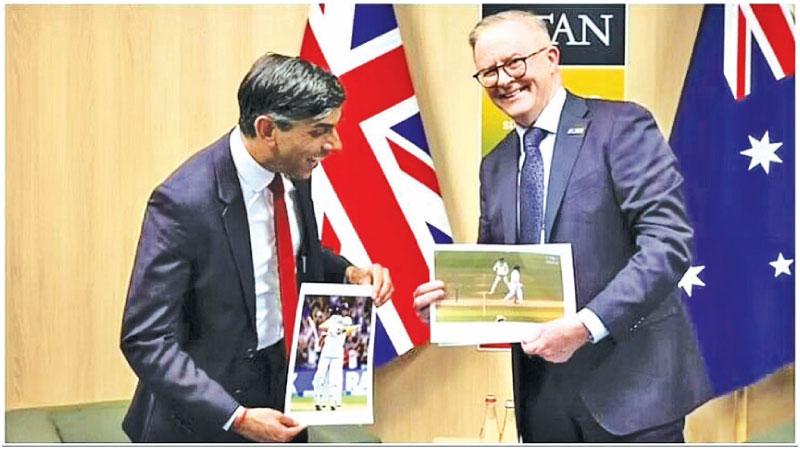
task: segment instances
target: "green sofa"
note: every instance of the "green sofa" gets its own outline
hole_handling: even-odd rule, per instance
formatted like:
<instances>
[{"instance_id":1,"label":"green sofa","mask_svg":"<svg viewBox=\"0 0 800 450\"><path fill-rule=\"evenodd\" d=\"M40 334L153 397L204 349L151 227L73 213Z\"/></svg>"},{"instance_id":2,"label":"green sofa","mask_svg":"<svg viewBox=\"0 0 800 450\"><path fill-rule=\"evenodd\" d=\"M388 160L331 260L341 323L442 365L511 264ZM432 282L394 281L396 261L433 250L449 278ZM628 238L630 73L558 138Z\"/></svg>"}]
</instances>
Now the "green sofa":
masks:
<instances>
[{"instance_id":1,"label":"green sofa","mask_svg":"<svg viewBox=\"0 0 800 450\"><path fill-rule=\"evenodd\" d=\"M111 401L74 405L11 410L6 412L5 429L6 443L123 443L130 442L120 426L128 407L130 401ZM366 432L363 426L316 426L309 428L309 441L313 443L380 443L378 438Z\"/></svg>"}]
</instances>

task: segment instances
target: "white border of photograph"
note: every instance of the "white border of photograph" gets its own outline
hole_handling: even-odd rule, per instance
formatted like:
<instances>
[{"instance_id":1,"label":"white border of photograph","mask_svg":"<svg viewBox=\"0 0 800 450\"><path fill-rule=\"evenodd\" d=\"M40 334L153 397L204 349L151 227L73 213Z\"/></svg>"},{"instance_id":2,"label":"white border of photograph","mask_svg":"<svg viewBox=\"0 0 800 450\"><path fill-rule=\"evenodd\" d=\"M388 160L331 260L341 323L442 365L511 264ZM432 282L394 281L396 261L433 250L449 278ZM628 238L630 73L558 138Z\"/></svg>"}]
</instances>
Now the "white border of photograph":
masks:
<instances>
[{"instance_id":1,"label":"white border of photograph","mask_svg":"<svg viewBox=\"0 0 800 450\"><path fill-rule=\"evenodd\" d=\"M374 344L377 319L372 287L368 285L360 285L325 283L302 283L298 299L298 305L294 325L292 346L289 363L284 408L284 413L304 425L335 425L372 424L374 420L373 405L374 385ZM366 375L368 384L367 391L367 406L357 411L291 411L292 393L292 386L294 379L297 349L304 302L306 296L368 297L372 303L371 312L370 335L367 353Z\"/></svg>"},{"instance_id":2,"label":"white border of photograph","mask_svg":"<svg viewBox=\"0 0 800 450\"><path fill-rule=\"evenodd\" d=\"M531 332L532 327L540 326L539 324L524 322L498 322L486 323L464 322L451 322L445 323L436 321L436 304L430 310L431 343L447 346L457 346L508 343L519 343L523 335ZM430 261L435 261L435 254L440 251L455 252L484 252L521 253L552 255L560 257L564 313L565 318L576 314L576 300L574 278L574 271L571 244L567 243L554 243L552 244L502 245L490 244L437 244L433 246L433 256ZM430 267L430 273L431 279L436 279L434 262Z\"/></svg>"}]
</instances>

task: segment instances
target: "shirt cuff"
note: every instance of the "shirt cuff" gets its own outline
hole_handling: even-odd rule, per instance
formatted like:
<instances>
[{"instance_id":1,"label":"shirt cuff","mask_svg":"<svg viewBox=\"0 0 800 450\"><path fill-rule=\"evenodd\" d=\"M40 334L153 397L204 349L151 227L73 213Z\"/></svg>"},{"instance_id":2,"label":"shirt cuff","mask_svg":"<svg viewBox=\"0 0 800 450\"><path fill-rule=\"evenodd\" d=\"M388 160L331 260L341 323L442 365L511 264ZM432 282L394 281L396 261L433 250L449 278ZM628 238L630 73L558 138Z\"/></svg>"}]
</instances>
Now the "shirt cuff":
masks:
<instances>
[{"instance_id":1,"label":"shirt cuff","mask_svg":"<svg viewBox=\"0 0 800 450\"><path fill-rule=\"evenodd\" d=\"M599 342L604 338L609 335L609 331L605 326L600 319L594 312L587 308L584 308L577 312L577 316L590 333L590 342L594 344Z\"/></svg>"},{"instance_id":2,"label":"shirt cuff","mask_svg":"<svg viewBox=\"0 0 800 450\"><path fill-rule=\"evenodd\" d=\"M225 431L229 431L233 423L238 416L243 413L244 409L244 407L240 405L234 412L227 422L222 426Z\"/></svg>"},{"instance_id":3,"label":"shirt cuff","mask_svg":"<svg viewBox=\"0 0 800 450\"><path fill-rule=\"evenodd\" d=\"M347 266L346 266L343 277L342 284L350 284L347 275L347 269L353 265L349 265Z\"/></svg>"}]
</instances>

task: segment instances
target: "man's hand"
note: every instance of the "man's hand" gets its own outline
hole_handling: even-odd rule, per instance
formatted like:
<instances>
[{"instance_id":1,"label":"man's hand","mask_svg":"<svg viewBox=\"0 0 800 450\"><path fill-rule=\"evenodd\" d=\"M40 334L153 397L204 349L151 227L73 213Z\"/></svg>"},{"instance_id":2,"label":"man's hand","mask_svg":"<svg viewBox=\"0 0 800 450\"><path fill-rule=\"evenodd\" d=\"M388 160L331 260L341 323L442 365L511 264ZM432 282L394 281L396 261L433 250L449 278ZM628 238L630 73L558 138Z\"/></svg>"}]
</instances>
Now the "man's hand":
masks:
<instances>
[{"instance_id":1,"label":"man's hand","mask_svg":"<svg viewBox=\"0 0 800 450\"><path fill-rule=\"evenodd\" d=\"M576 316L552 320L544 324L534 332L522 339L522 348L525 353L531 355L537 355L550 362L561 363L568 361L576 351L588 341L589 333L583 324Z\"/></svg>"},{"instance_id":2,"label":"man's hand","mask_svg":"<svg viewBox=\"0 0 800 450\"><path fill-rule=\"evenodd\" d=\"M289 442L299 433L305 428L289 417L276 410L267 408L248 408L244 418L234 431L248 439L258 442Z\"/></svg>"},{"instance_id":3,"label":"man's hand","mask_svg":"<svg viewBox=\"0 0 800 450\"><path fill-rule=\"evenodd\" d=\"M366 268L359 268L351 265L347 268L345 273L347 281L352 284L371 284L373 288L373 295L376 306L380 306L391 298L394 291L394 287L388 269L378 264L372 264Z\"/></svg>"},{"instance_id":4,"label":"man's hand","mask_svg":"<svg viewBox=\"0 0 800 450\"><path fill-rule=\"evenodd\" d=\"M429 306L434 303L437 303L445 299L445 285L443 281L439 280L434 280L425 283L417 287L413 293L414 303L414 307L419 317L423 322L428 323L429 321Z\"/></svg>"}]
</instances>

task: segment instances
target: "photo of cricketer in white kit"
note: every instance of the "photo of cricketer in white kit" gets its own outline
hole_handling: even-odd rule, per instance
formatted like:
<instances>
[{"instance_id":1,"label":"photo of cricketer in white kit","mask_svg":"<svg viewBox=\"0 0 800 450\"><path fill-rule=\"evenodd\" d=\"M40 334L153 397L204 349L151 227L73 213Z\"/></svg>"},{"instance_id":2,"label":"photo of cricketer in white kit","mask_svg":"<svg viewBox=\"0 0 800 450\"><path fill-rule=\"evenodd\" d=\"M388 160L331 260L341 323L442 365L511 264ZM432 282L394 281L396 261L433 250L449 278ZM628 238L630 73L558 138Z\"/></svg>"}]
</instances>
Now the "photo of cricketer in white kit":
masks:
<instances>
[{"instance_id":1,"label":"photo of cricketer in white kit","mask_svg":"<svg viewBox=\"0 0 800 450\"><path fill-rule=\"evenodd\" d=\"M510 290L508 278L509 270L508 263L501 256L494 264L492 268L493 272L495 273L495 277L489 291L489 294L494 294L496 287L501 280L505 285L507 290Z\"/></svg>"},{"instance_id":2,"label":"photo of cricketer in white kit","mask_svg":"<svg viewBox=\"0 0 800 450\"><path fill-rule=\"evenodd\" d=\"M373 424L373 360L375 328L376 320L372 287L364 285L328 284L322 283L302 283L295 325L293 347L290 359L284 408L285 413L304 425Z\"/></svg>"},{"instance_id":3,"label":"photo of cricketer in white kit","mask_svg":"<svg viewBox=\"0 0 800 450\"><path fill-rule=\"evenodd\" d=\"M345 342L348 337L356 333L360 325L354 324L347 304L341 303L332 309L330 317L319 326L318 334L321 344L321 350L316 371L312 382L314 389L314 401L315 409L319 411L326 407L334 410L342 407L342 390Z\"/></svg>"}]
</instances>

